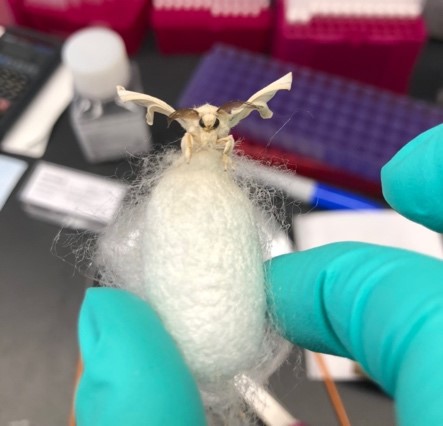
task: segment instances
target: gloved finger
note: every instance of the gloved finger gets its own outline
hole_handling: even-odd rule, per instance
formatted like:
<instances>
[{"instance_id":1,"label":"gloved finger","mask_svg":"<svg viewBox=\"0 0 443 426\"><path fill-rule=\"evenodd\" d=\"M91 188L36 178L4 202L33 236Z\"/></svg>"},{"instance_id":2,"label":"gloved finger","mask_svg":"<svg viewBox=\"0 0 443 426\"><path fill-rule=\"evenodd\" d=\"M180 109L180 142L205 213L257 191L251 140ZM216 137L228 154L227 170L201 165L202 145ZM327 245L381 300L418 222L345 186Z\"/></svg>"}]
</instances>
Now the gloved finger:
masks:
<instances>
[{"instance_id":1,"label":"gloved finger","mask_svg":"<svg viewBox=\"0 0 443 426\"><path fill-rule=\"evenodd\" d=\"M278 325L289 340L311 350L346 356L359 361L368 374L390 394L396 397L398 418L401 425L420 425L443 424L443 371L438 367L443 355L441 340L443 325L443 261L402 250L360 243L338 243L271 259L267 264L267 268L270 288L269 303Z\"/></svg>"},{"instance_id":2,"label":"gloved finger","mask_svg":"<svg viewBox=\"0 0 443 426\"><path fill-rule=\"evenodd\" d=\"M381 175L383 194L387 202L396 210L408 218L438 232L443 232L443 125L439 125L418 136L402 148L381 170Z\"/></svg>"},{"instance_id":3,"label":"gloved finger","mask_svg":"<svg viewBox=\"0 0 443 426\"><path fill-rule=\"evenodd\" d=\"M204 411L197 387L174 342L165 330L160 320L153 310L143 301L134 295L125 291L111 288L94 288L88 290L80 312L79 325L79 339L84 369L77 391L75 403L77 426L86 426L195 425L205 425Z\"/></svg>"}]
</instances>

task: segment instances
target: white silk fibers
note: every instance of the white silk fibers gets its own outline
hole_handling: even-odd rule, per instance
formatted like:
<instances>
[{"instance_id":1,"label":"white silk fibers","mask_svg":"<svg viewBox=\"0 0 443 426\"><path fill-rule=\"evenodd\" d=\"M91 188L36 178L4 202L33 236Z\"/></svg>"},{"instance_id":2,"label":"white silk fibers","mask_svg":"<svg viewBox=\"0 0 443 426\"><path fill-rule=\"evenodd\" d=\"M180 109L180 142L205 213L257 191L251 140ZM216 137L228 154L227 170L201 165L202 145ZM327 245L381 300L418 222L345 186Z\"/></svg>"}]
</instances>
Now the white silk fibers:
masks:
<instances>
[{"instance_id":1,"label":"white silk fibers","mask_svg":"<svg viewBox=\"0 0 443 426\"><path fill-rule=\"evenodd\" d=\"M288 346L278 335L266 314L266 295L263 261L270 247L269 223L274 223L273 217L280 218L271 193L250 179L236 183L232 171L224 172L220 152L201 151L194 154L188 165L178 152L170 152L158 157L150 157L145 161L146 168L132 187L130 196L114 221L98 239L94 262L98 268L102 284L124 288L135 293L153 306L178 344L199 384L209 416L215 415L224 424L234 425L248 423L250 417L244 415L244 407L235 385L236 375L245 374L264 385L270 375L281 363L287 354ZM240 168L245 160L234 155L234 166Z\"/></svg>"},{"instance_id":2,"label":"white silk fibers","mask_svg":"<svg viewBox=\"0 0 443 426\"><path fill-rule=\"evenodd\" d=\"M191 369L198 379L205 382L233 376L252 367L257 358L265 334L265 315L266 309L262 253L252 205L246 196L234 182L230 173L224 171L219 152L202 151L194 154L189 164L179 159L166 171L153 190L144 213L145 225L141 239L144 274L143 290L148 300L159 313L167 328L179 344Z\"/></svg>"}]
</instances>

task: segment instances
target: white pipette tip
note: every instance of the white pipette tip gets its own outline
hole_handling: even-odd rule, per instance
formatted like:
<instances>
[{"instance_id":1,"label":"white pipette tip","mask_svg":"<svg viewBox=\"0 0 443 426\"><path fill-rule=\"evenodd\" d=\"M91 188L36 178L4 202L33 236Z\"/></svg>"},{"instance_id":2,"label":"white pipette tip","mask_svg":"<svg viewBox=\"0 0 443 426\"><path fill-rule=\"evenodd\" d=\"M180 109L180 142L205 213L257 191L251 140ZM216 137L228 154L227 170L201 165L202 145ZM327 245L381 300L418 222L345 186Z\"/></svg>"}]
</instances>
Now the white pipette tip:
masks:
<instances>
[{"instance_id":1,"label":"white pipette tip","mask_svg":"<svg viewBox=\"0 0 443 426\"><path fill-rule=\"evenodd\" d=\"M269 392L245 375L240 375L236 381L236 387L244 399L253 409L261 420L268 426L307 426L306 424L292 416Z\"/></svg>"}]
</instances>

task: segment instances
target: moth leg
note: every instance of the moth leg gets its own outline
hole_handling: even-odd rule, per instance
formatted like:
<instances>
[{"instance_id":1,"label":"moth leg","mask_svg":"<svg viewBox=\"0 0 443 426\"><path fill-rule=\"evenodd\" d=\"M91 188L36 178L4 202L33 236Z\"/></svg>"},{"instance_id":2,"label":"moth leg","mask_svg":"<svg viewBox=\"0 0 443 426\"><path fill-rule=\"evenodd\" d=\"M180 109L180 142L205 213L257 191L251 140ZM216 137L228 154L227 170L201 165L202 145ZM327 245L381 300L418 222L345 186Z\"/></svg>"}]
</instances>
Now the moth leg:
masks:
<instances>
[{"instance_id":1,"label":"moth leg","mask_svg":"<svg viewBox=\"0 0 443 426\"><path fill-rule=\"evenodd\" d=\"M185 133L181 140L181 149L187 163L189 164L192 155L192 151L193 143L192 137L189 133Z\"/></svg>"},{"instance_id":2,"label":"moth leg","mask_svg":"<svg viewBox=\"0 0 443 426\"><path fill-rule=\"evenodd\" d=\"M234 146L235 141L232 135L228 135L227 137L222 138L217 141L217 143L224 143L224 146L222 158L225 172L229 169L233 169L232 162L232 154Z\"/></svg>"}]
</instances>

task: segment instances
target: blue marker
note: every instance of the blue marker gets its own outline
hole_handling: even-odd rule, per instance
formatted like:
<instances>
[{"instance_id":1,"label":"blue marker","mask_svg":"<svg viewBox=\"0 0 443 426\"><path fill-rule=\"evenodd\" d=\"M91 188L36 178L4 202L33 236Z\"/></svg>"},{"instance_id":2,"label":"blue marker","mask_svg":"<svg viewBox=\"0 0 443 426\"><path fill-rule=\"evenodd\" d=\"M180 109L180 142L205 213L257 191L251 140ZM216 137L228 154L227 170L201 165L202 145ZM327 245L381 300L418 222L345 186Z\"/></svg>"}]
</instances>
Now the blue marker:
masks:
<instances>
[{"instance_id":1,"label":"blue marker","mask_svg":"<svg viewBox=\"0 0 443 426\"><path fill-rule=\"evenodd\" d=\"M293 173L266 166L250 161L242 161L239 171L240 176L248 177L252 177L263 184L272 186L284 192L293 199L321 208L331 210L341 209L354 210L362 210L366 209L371 210L383 208L382 204L359 195L317 182L315 180L300 176Z\"/></svg>"}]
</instances>

